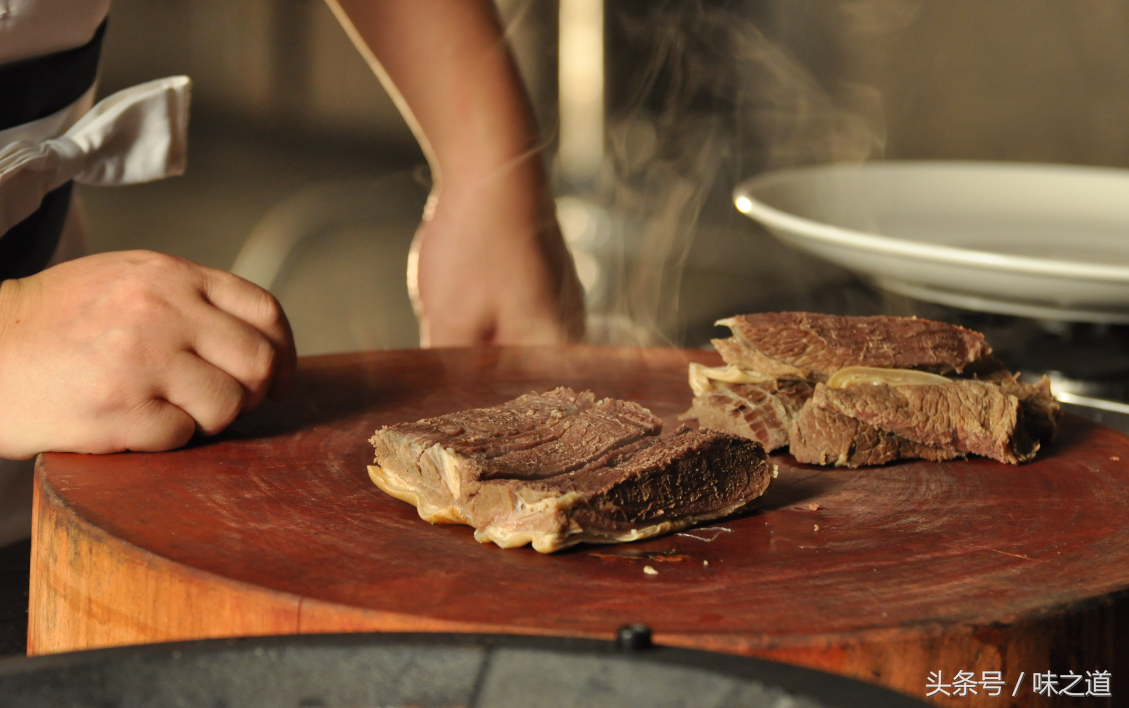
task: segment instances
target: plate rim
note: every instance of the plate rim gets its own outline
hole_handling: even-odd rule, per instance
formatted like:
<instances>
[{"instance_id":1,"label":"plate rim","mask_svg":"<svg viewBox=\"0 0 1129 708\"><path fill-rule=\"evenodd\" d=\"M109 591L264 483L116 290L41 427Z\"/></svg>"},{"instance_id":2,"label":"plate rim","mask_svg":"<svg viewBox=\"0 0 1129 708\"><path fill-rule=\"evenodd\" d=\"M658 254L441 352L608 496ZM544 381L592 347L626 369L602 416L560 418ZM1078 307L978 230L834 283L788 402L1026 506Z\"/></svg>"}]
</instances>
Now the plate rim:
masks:
<instances>
[{"instance_id":1,"label":"plate rim","mask_svg":"<svg viewBox=\"0 0 1129 708\"><path fill-rule=\"evenodd\" d=\"M771 230L783 229L791 239L798 237L859 251L934 263L1064 279L1129 284L1129 266L1102 265L1083 261L1059 261L1029 256L1016 256L994 252L925 243L832 225L789 213L766 204L754 196L755 190L804 174L849 170L884 170L928 167L946 169L962 168L972 170L990 168L1032 172L1052 168L1065 171L1089 173L1119 173L1129 177L1129 170L1106 167L1089 167L1038 163L932 160L890 160L858 163L840 162L772 170L741 181L734 188L732 198L737 210Z\"/></svg>"}]
</instances>

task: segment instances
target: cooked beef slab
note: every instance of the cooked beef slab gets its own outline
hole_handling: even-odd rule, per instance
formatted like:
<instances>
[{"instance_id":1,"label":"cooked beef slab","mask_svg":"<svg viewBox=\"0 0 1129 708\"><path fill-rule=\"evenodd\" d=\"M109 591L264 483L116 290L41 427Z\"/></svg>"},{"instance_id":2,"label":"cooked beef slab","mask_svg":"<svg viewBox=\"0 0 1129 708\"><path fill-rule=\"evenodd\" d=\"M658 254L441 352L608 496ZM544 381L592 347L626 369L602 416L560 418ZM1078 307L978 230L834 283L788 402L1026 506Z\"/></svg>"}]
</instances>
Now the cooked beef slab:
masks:
<instances>
[{"instance_id":1,"label":"cooked beef slab","mask_svg":"<svg viewBox=\"0 0 1129 708\"><path fill-rule=\"evenodd\" d=\"M605 543L638 540L734 513L764 493L775 471L762 445L724 432L710 430L684 431L661 437L662 421L638 404L611 399L597 400L592 393L560 388L544 394L528 394L496 407L471 410L380 429L371 439L377 455L369 475L384 492L414 505L423 519L433 522L463 523L474 527L476 539L506 548L530 545L546 554L583 542Z\"/></svg>"},{"instance_id":2,"label":"cooked beef slab","mask_svg":"<svg viewBox=\"0 0 1129 708\"><path fill-rule=\"evenodd\" d=\"M981 334L957 326L915 318L834 316L805 313L768 313L730 317L717 323L731 328L732 338L713 341L728 366L711 369L692 364L689 377L695 396L690 413L704 427L722 430L760 441L770 450L786 445L800 462L856 467L909 458L939 460L978 454L1015 465L1033 458L1042 443L1054 439L1061 414L1045 378L1036 386L1021 382L995 359Z\"/></svg>"},{"instance_id":3,"label":"cooked beef slab","mask_svg":"<svg viewBox=\"0 0 1129 708\"><path fill-rule=\"evenodd\" d=\"M860 385L838 390L819 383L808 405L793 424L791 453L801 462L847 466L879 463L901 458L949 459L971 453L1014 464L1033 458L1040 442L1027 434L1018 397L1004 392L997 384L973 380L956 380L944 385ZM849 418L890 438L871 451L869 444L844 449L840 431L842 418Z\"/></svg>"},{"instance_id":4,"label":"cooked beef slab","mask_svg":"<svg viewBox=\"0 0 1129 708\"><path fill-rule=\"evenodd\" d=\"M713 340L725 361L779 379L822 381L840 369L855 366L886 368L913 368L942 373L957 372L991 353L982 334L958 326L921 319L884 316L854 317L794 312L737 315L717 322L731 329L733 336L726 340Z\"/></svg>"}]
</instances>

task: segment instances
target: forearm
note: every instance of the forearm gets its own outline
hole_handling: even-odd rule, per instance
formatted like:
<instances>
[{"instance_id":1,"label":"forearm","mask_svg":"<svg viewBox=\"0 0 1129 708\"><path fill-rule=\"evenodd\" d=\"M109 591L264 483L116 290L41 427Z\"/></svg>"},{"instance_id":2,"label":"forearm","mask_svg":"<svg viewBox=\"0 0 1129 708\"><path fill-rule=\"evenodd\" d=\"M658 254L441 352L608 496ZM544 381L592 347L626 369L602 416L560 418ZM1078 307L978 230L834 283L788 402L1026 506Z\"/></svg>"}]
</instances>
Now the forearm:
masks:
<instances>
[{"instance_id":1,"label":"forearm","mask_svg":"<svg viewBox=\"0 0 1129 708\"><path fill-rule=\"evenodd\" d=\"M536 150L538 135L534 118L491 0L327 0L398 103L426 153L437 182L473 175L474 179L514 177L513 171L541 173Z\"/></svg>"},{"instance_id":2,"label":"forearm","mask_svg":"<svg viewBox=\"0 0 1129 708\"><path fill-rule=\"evenodd\" d=\"M537 148L538 136L533 114L491 0L327 0L399 105L430 161L436 188L412 248L417 258L409 262L408 284L421 324L421 342L426 345L511 344L551 344L580 338L584 321L582 293L555 217L555 205Z\"/></svg>"}]
</instances>

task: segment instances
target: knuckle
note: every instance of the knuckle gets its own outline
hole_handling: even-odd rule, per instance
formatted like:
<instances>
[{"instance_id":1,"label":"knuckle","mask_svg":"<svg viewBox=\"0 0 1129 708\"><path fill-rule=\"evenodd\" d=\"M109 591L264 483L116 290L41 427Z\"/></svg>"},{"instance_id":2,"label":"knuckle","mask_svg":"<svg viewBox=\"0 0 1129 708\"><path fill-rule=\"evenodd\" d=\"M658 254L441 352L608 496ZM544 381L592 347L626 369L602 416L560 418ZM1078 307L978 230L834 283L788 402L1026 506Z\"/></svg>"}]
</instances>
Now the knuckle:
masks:
<instances>
[{"instance_id":1,"label":"knuckle","mask_svg":"<svg viewBox=\"0 0 1129 708\"><path fill-rule=\"evenodd\" d=\"M120 371L120 367L127 367L134 370L135 374L142 370L149 370L152 356L145 342L147 332L143 323L124 322L102 334L100 345L104 360L116 364L114 378L119 379L124 378ZM118 381L119 385L124 384L121 390L127 391L133 388L124 381Z\"/></svg>"},{"instance_id":2,"label":"knuckle","mask_svg":"<svg viewBox=\"0 0 1129 708\"><path fill-rule=\"evenodd\" d=\"M277 359L277 353L272 345L264 339L260 339L255 351L251 357L248 381L256 386L261 386L270 380L274 372Z\"/></svg>"},{"instance_id":3,"label":"knuckle","mask_svg":"<svg viewBox=\"0 0 1129 708\"><path fill-rule=\"evenodd\" d=\"M184 446L190 441L196 430L195 426L186 421L171 421L163 425L161 429L155 432L149 440L145 442L146 448L155 451L173 450Z\"/></svg>"},{"instance_id":4,"label":"knuckle","mask_svg":"<svg viewBox=\"0 0 1129 708\"><path fill-rule=\"evenodd\" d=\"M148 451L163 451L182 446L190 439L195 429L184 425L177 418L163 415L163 409L168 403L154 396L148 396L132 402L117 419L121 423L115 426L110 438L113 451L137 450Z\"/></svg>"},{"instance_id":5,"label":"knuckle","mask_svg":"<svg viewBox=\"0 0 1129 708\"><path fill-rule=\"evenodd\" d=\"M258 306L259 310L259 314L263 323L268 327L275 328L281 327L285 321L285 315L280 303L273 295L265 291L261 291L260 302Z\"/></svg>"},{"instance_id":6,"label":"knuckle","mask_svg":"<svg viewBox=\"0 0 1129 708\"><path fill-rule=\"evenodd\" d=\"M138 287L134 286L133 292L129 293L125 304L127 313L136 319L151 323L166 318L170 313L171 307L163 295L150 287Z\"/></svg>"},{"instance_id":7,"label":"knuckle","mask_svg":"<svg viewBox=\"0 0 1129 708\"><path fill-rule=\"evenodd\" d=\"M149 251L135 251L130 261L133 267L129 271L129 276L126 281L143 290L151 292L160 292L168 289L169 284L191 282L199 266L187 260L166 254Z\"/></svg>"},{"instance_id":8,"label":"knuckle","mask_svg":"<svg viewBox=\"0 0 1129 708\"><path fill-rule=\"evenodd\" d=\"M165 320L172 314L173 308L163 287L161 281L143 277L130 277L115 284L102 304L98 321L116 323L125 327L131 323L151 325Z\"/></svg>"},{"instance_id":9,"label":"knuckle","mask_svg":"<svg viewBox=\"0 0 1129 708\"><path fill-rule=\"evenodd\" d=\"M182 270L187 262L180 258L166 254L147 250L139 250L131 253L134 262L149 269L160 272L176 270Z\"/></svg>"},{"instance_id":10,"label":"knuckle","mask_svg":"<svg viewBox=\"0 0 1129 708\"><path fill-rule=\"evenodd\" d=\"M213 435L223 430L235 420L242 411L245 399L245 393L241 387L235 385L232 390L223 395L217 397L212 407L208 421L200 421L201 428L207 435Z\"/></svg>"},{"instance_id":11,"label":"knuckle","mask_svg":"<svg viewBox=\"0 0 1129 708\"><path fill-rule=\"evenodd\" d=\"M104 372L87 380L87 396L93 408L101 416L126 413L141 412L154 403L154 398L146 388L136 382L122 369L116 368L115 370Z\"/></svg>"}]
</instances>

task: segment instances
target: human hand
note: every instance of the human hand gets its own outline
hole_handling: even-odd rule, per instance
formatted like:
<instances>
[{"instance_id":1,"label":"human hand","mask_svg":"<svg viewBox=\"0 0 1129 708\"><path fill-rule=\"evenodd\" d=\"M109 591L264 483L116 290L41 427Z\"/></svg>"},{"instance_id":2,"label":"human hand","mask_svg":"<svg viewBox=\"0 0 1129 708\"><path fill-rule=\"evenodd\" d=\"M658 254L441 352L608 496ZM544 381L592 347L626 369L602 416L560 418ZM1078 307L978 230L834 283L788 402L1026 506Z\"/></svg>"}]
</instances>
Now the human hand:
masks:
<instances>
[{"instance_id":1,"label":"human hand","mask_svg":"<svg viewBox=\"0 0 1129 708\"><path fill-rule=\"evenodd\" d=\"M517 67L508 48L497 9L493 0L384 0L329 0L330 5L370 63L417 137L437 183L428 211L414 241L409 269L409 287L420 323L422 346L448 346L482 344L552 344L578 340L585 329L582 291L556 221L555 208L539 158L540 134Z\"/></svg>"},{"instance_id":2,"label":"human hand","mask_svg":"<svg viewBox=\"0 0 1129 708\"><path fill-rule=\"evenodd\" d=\"M169 450L185 444L197 430L208 436L221 431L243 411L256 407L268 393L278 395L285 391L297 361L289 325L276 299L267 292L231 274L152 252L133 251L94 255L58 265L31 277L0 283L0 458L23 459L44 451L98 453Z\"/></svg>"},{"instance_id":3,"label":"human hand","mask_svg":"<svg viewBox=\"0 0 1129 708\"><path fill-rule=\"evenodd\" d=\"M538 172L528 177L520 170L492 179L457 181L443 185L433 197L414 241L409 269L409 287L421 326L421 346L459 346L481 344L518 345L556 344L577 341L585 334L583 292L557 223L554 203L547 188L536 187Z\"/></svg>"}]
</instances>

